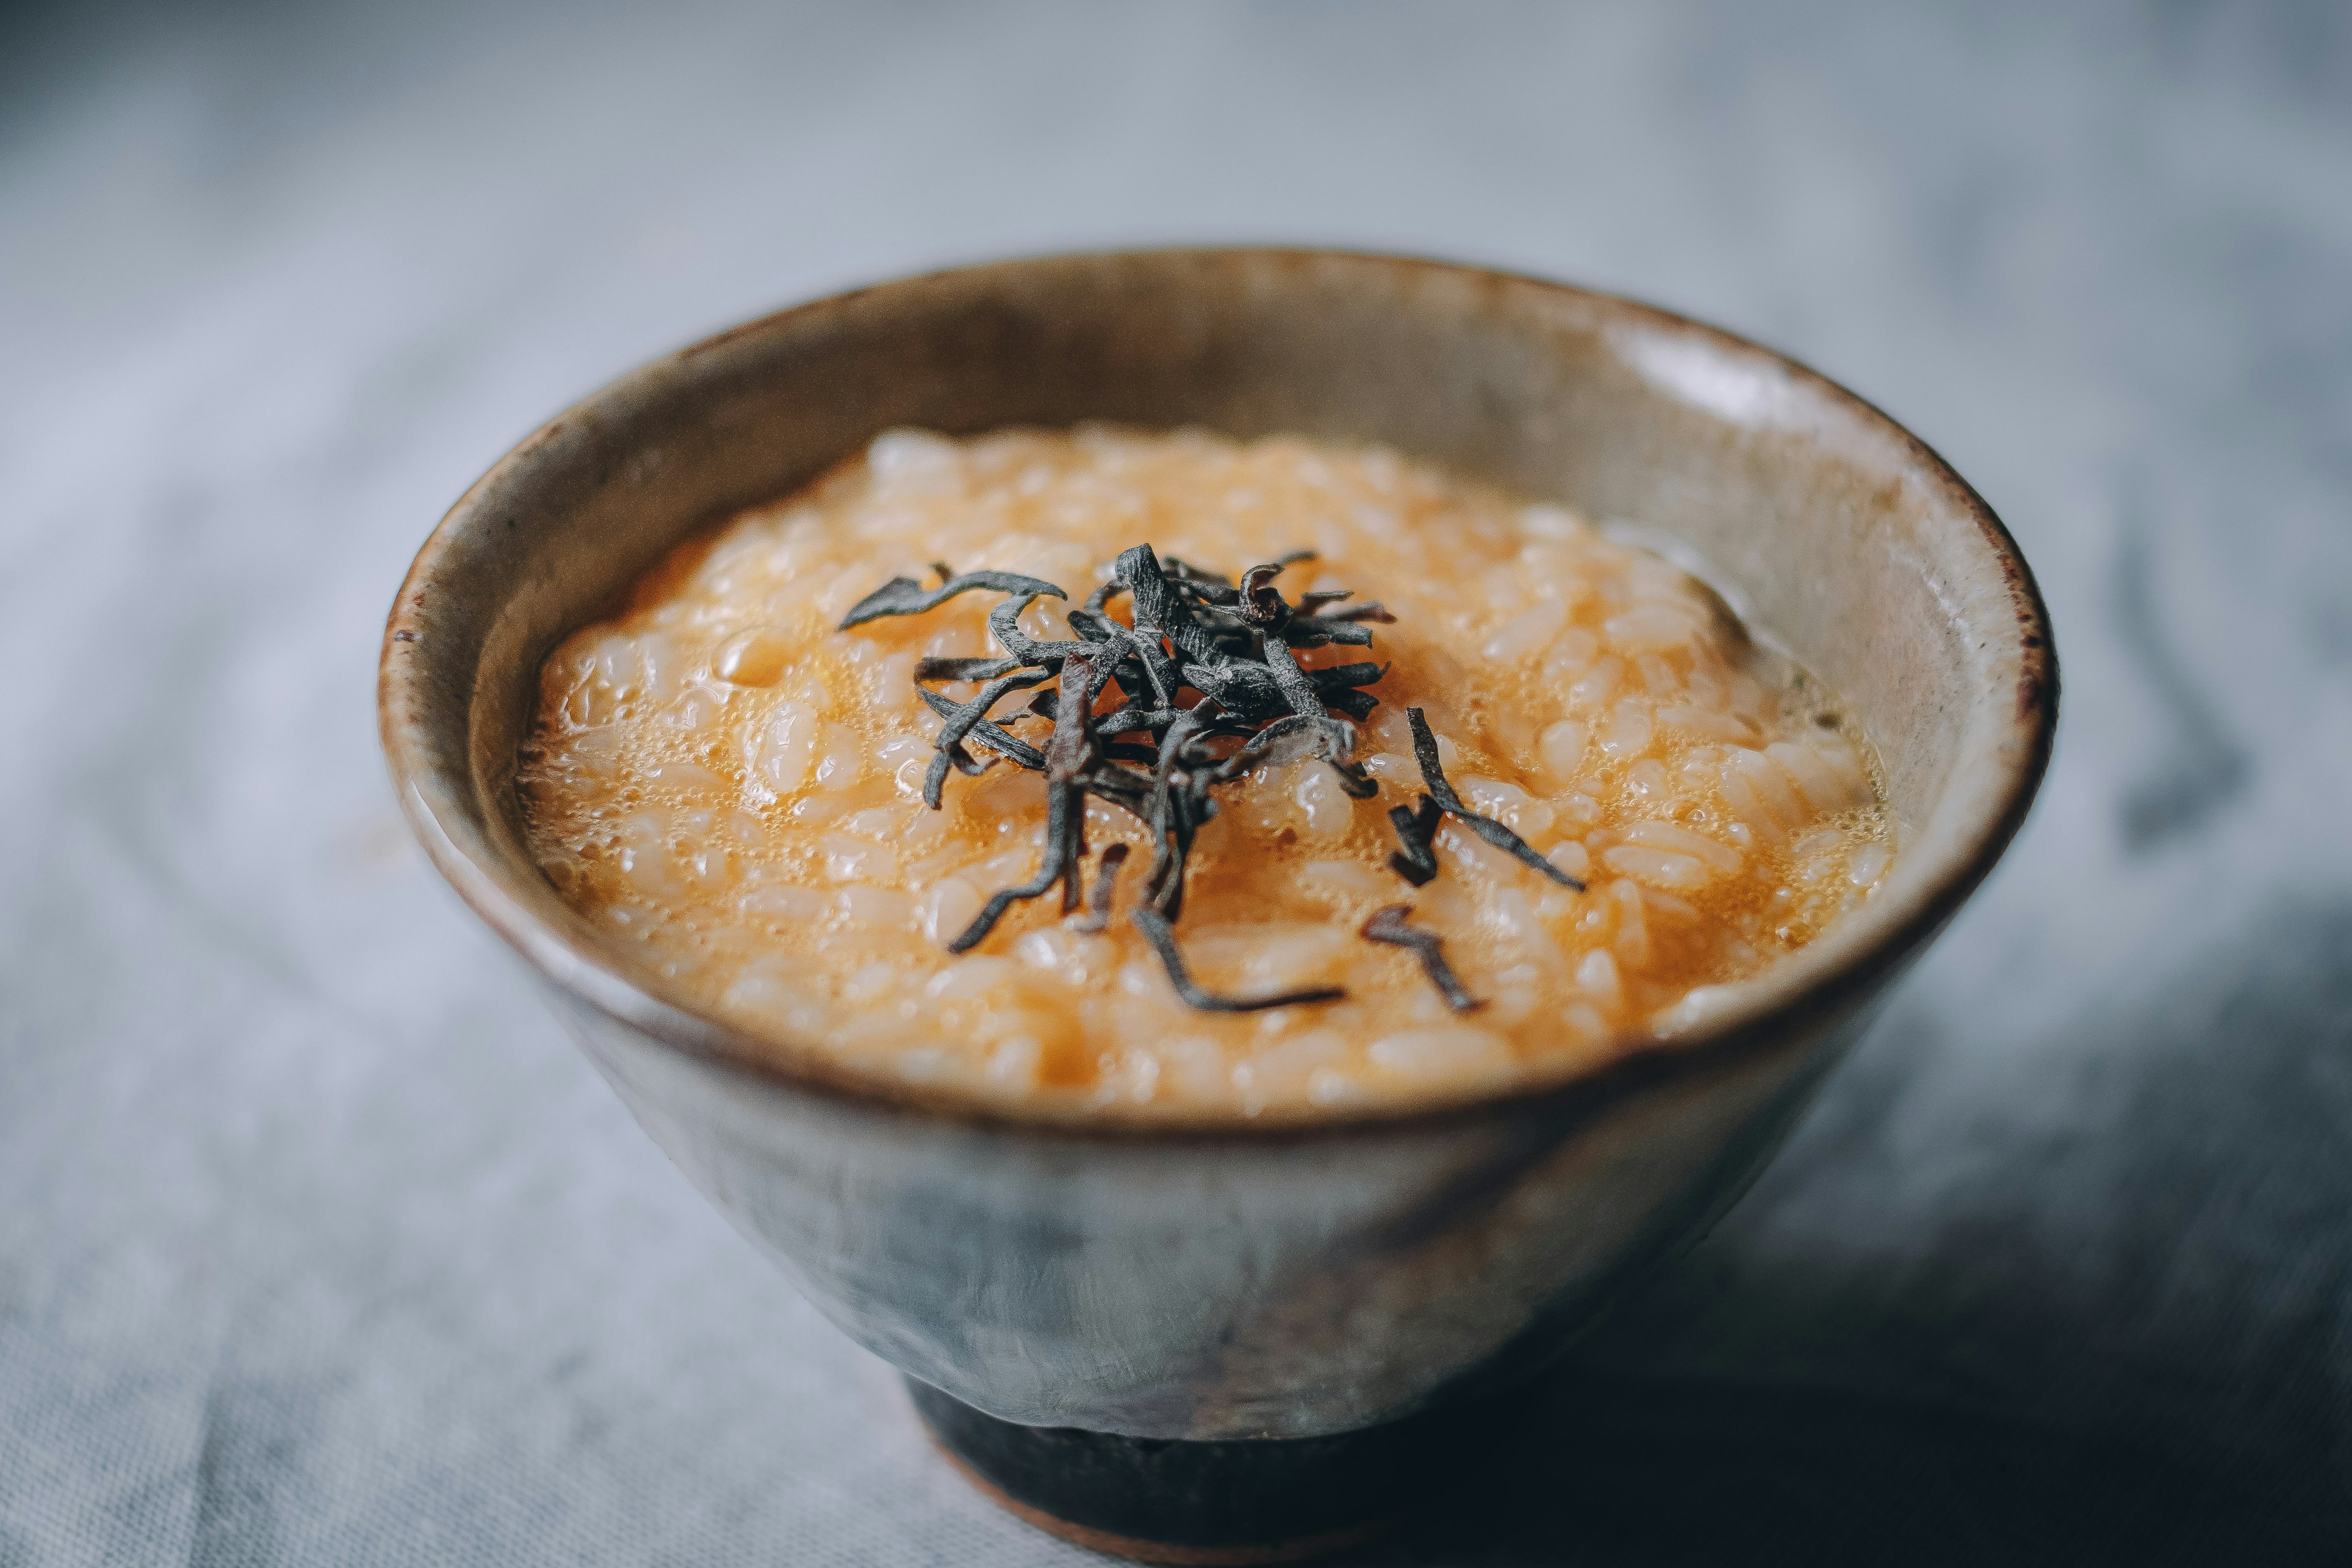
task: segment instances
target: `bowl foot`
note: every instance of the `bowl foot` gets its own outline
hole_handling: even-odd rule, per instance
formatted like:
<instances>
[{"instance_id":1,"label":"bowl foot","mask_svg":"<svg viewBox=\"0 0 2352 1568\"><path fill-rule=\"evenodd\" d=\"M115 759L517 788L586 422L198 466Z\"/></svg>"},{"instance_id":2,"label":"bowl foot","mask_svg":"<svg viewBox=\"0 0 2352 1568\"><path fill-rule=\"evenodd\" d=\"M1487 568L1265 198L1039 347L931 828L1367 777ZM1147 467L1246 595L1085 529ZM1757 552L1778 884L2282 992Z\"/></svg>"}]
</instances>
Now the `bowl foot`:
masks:
<instances>
[{"instance_id":1,"label":"bowl foot","mask_svg":"<svg viewBox=\"0 0 2352 1568\"><path fill-rule=\"evenodd\" d=\"M1414 1508L1447 1489L1463 1467L1472 1412L1452 1408L1350 1433L1305 1439L1196 1441L1137 1438L1077 1429L1027 1426L986 1415L918 1380L908 1378L913 1405L940 1449L978 1489L1026 1522L1092 1550L1148 1563L1194 1565L1289 1563L1370 1541L1395 1528Z\"/></svg>"}]
</instances>

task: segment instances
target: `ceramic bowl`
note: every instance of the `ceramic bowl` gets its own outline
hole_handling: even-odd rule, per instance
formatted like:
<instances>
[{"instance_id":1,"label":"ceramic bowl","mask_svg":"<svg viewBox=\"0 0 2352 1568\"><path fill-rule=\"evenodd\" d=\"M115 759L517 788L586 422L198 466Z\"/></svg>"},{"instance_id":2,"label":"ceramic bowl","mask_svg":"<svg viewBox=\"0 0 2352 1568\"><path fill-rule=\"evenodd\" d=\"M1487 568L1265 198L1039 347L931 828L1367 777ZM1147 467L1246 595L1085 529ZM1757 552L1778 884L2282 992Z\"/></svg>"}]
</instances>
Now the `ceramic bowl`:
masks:
<instances>
[{"instance_id":1,"label":"ceramic bowl","mask_svg":"<svg viewBox=\"0 0 2352 1568\"><path fill-rule=\"evenodd\" d=\"M380 685L382 735L402 805L436 866L538 975L591 1058L677 1165L848 1335L907 1373L941 1443L1008 1502L1097 1543L1177 1561L1305 1549L1345 1538L1393 1504L1402 1439L1538 1370L1607 1303L1693 1241L1747 1186L1893 983L1993 866L2031 803L2052 742L2057 677L2042 602L2012 541L1981 500L1923 444L1853 395L1762 347L1636 303L1544 281L1416 259L1296 250L1180 250L1042 258L919 277L825 299L739 327L633 372L547 424L475 483L425 544L389 617ZM1360 1113L1290 1127L1072 1124L842 1069L791 1041L752 1042L630 963L562 900L527 852L514 778L543 656L688 534L795 489L893 425L961 433L1087 420L1380 442L1518 491L1673 533L1714 564L1769 630L1845 698L1879 749L1902 851L1873 900L1700 1028L1638 1045L1612 1068L1440 1110Z\"/></svg>"}]
</instances>

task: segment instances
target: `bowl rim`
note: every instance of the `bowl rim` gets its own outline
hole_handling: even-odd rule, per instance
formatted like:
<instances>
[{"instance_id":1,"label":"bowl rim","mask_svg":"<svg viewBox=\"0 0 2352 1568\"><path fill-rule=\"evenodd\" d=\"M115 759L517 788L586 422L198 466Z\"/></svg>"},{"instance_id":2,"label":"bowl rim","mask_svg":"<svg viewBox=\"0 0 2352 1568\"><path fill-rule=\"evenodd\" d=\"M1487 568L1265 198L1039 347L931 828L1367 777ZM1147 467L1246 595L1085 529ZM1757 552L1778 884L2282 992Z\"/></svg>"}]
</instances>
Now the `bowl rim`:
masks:
<instances>
[{"instance_id":1,"label":"bowl rim","mask_svg":"<svg viewBox=\"0 0 2352 1568\"><path fill-rule=\"evenodd\" d=\"M1868 400L1790 356L1721 328L1627 296L1480 265L1396 251L1242 244L1038 252L933 269L842 289L736 324L639 364L564 408L508 450L461 494L418 550L387 616L379 664L377 718L394 795L427 856L465 902L548 983L631 1031L750 1083L807 1093L878 1112L1044 1138L1129 1144L1314 1142L1453 1124L1508 1111L1581 1105L1772 1048L1805 1016L1835 1016L1921 950L1990 873L2026 818L2048 768L2057 718L2060 679L2047 610L2023 553L1992 509L1932 447ZM431 585L490 495L519 476L568 429L600 423L599 413L675 379L716 349L835 312L880 291L1050 265L1191 260L1245 262L1371 264L1400 274L1443 272L1483 287L1532 289L1576 301L1601 317L1680 335L1716 353L1777 374L1892 443L1902 468L1926 481L1981 531L2014 613L2015 700L1981 805L1938 875L1876 922L1861 910L1803 951L1768 968L1785 973L1841 933L1836 959L1774 994L1673 1035L1621 1036L1616 1056L1465 1095L1256 1119L1223 1110L1188 1115L988 1100L952 1086L896 1079L799 1050L790 1058L739 1044L763 1038L635 973L579 920L576 931L558 930L500 882L503 856L467 822L471 772L442 768L424 737L429 685L420 647ZM469 732L476 687L466 691Z\"/></svg>"}]
</instances>

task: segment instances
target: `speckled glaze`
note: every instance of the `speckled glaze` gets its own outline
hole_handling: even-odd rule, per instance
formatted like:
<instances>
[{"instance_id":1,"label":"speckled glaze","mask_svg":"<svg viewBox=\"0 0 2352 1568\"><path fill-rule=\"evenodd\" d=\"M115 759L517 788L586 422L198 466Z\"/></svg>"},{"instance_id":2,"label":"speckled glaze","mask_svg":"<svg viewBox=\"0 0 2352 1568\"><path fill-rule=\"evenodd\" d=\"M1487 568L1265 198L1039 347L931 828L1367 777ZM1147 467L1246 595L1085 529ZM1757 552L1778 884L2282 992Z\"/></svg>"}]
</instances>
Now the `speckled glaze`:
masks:
<instances>
[{"instance_id":1,"label":"speckled glaze","mask_svg":"<svg viewBox=\"0 0 2352 1568\"><path fill-rule=\"evenodd\" d=\"M1300 251L1202 250L1063 257L979 267L853 291L750 323L631 373L526 439L466 493L419 554L388 624L379 694L383 741L404 810L443 874L536 971L593 1060L676 1163L848 1334L923 1383L1007 1421L1150 1439L1314 1439L1503 1389L1538 1367L1633 1280L1676 1255L1744 1190L1886 990L1991 867L2024 814L2045 766L2057 684L2042 606L2011 541L1982 501L1926 447L1851 394L1753 344L1634 303L1536 280L1413 259ZM861 1078L789 1040L757 1047L630 966L559 898L528 857L513 781L543 655L689 532L793 489L894 424L958 432L1092 419L1383 442L1476 477L1678 534L1730 579L1767 626L1857 711L1880 751L1905 848L1870 906L1771 973L1742 1008L1601 1072L1438 1112L1370 1114L1289 1130L1019 1119L908 1084Z\"/></svg>"}]
</instances>

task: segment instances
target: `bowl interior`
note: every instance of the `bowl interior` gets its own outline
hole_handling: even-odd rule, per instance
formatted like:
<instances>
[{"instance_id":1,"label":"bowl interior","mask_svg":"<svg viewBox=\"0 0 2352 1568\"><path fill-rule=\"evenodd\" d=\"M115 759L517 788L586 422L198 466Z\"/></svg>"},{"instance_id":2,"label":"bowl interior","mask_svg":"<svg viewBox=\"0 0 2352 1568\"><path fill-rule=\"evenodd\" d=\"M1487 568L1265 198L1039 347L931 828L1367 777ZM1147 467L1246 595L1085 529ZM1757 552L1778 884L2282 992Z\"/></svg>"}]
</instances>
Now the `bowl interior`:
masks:
<instances>
[{"instance_id":1,"label":"bowl interior","mask_svg":"<svg viewBox=\"0 0 2352 1568\"><path fill-rule=\"evenodd\" d=\"M893 425L960 433L1088 420L1380 442L1604 521L1634 521L1684 540L1733 583L1763 627L1843 696L1882 757L1904 851L1872 904L1772 973L1701 1037L1723 1033L1814 988L1898 959L1945 918L1998 856L2038 784L2054 718L2055 676L2041 603L2015 548L1983 502L1921 443L1848 393L1754 344L1619 299L1477 269L1396 258L1315 252L1211 250L1067 257L975 267L841 295L745 325L633 373L550 423L476 483L425 545L387 630L382 721L396 783L427 847L467 899L558 984L681 1045L730 1054L727 1029L658 992L559 900L527 854L514 777L544 655L566 633L609 608L666 552L693 531L796 488Z\"/></svg>"}]
</instances>

